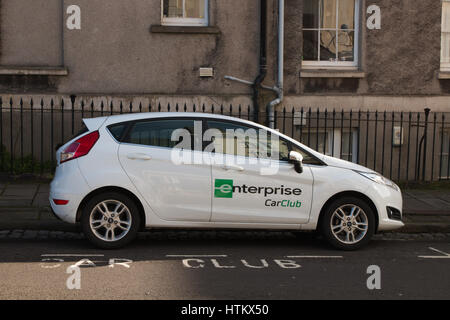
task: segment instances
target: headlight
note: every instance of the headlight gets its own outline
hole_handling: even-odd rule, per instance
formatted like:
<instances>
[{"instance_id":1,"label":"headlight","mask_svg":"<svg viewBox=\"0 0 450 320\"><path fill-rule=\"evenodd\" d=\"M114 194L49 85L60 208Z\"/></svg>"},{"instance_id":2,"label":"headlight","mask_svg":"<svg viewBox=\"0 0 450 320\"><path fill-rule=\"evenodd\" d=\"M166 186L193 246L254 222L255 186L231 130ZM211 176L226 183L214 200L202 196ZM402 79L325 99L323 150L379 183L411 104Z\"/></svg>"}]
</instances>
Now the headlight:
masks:
<instances>
[{"instance_id":1,"label":"headlight","mask_svg":"<svg viewBox=\"0 0 450 320\"><path fill-rule=\"evenodd\" d=\"M377 173L372 172L368 172L354 171L361 175L377 183L388 186L397 191L400 191L400 189L395 183L388 179Z\"/></svg>"}]
</instances>

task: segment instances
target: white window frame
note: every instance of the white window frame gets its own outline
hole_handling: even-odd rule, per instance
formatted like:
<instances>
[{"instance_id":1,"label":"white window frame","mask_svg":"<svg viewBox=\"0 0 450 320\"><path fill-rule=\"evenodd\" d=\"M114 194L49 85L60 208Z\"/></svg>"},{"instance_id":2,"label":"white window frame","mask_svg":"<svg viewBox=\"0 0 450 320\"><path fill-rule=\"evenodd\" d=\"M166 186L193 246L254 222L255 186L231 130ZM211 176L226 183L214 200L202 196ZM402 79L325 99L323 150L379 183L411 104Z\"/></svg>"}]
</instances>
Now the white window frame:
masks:
<instances>
[{"instance_id":1,"label":"white window frame","mask_svg":"<svg viewBox=\"0 0 450 320\"><path fill-rule=\"evenodd\" d=\"M354 27L354 61L350 62L346 61L337 61L333 62L327 61L322 61L302 60L302 69L338 69L357 70L359 65L359 46L360 42L359 38L360 22L360 0L355 0ZM319 24L318 30L317 28L304 28L303 31L317 31L319 35L318 42L318 54L320 59L320 30L328 31L326 30L334 31L339 30L339 25L338 27L339 19L339 0L336 0L338 4L336 7L336 29L326 29L328 28L321 29ZM336 46L338 49L339 43L339 39L336 35ZM321 0L317 0L320 6Z\"/></svg>"},{"instance_id":2,"label":"white window frame","mask_svg":"<svg viewBox=\"0 0 450 320\"><path fill-rule=\"evenodd\" d=\"M442 0L442 6L441 11L442 11L441 30L441 52L440 63L441 61L440 67L441 71L448 72L450 72L450 62L443 62L444 54L444 36L443 38L444 33L443 29L444 25L444 4L448 2L450 6L450 0ZM444 32L447 33L449 32Z\"/></svg>"},{"instance_id":3,"label":"white window frame","mask_svg":"<svg viewBox=\"0 0 450 320\"><path fill-rule=\"evenodd\" d=\"M209 0L204 0L205 12L205 17L202 19L194 18L190 18L182 17L184 18L174 17L164 17L164 1L166 0L161 0L161 24L168 26L208 26L209 22ZM183 11L183 15L185 15L186 10L184 7ZM183 0L183 8L185 5L185 0Z\"/></svg>"}]
</instances>

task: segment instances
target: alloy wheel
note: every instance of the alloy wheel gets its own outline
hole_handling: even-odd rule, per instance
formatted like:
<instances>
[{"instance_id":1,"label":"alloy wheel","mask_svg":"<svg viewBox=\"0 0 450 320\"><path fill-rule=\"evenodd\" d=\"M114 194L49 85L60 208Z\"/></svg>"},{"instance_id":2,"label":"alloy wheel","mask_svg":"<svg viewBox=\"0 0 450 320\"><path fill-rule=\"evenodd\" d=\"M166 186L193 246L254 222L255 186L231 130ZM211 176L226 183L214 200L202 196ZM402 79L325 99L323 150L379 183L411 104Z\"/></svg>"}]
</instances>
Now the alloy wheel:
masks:
<instances>
[{"instance_id":1,"label":"alloy wheel","mask_svg":"<svg viewBox=\"0 0 450 320\"><path fill-rule=\"evenodd\" d=\"M342 243L349 245L355 244L361 241L366 235L368 231L369 227L369 223L368 218L364 210L357 206L352 204L347 204L338 208L333 212L330 223L332 233L335 238Z\"/></svg>"},{"instance_id":2,"label":"alloy wheel","mask_svg":"<svg viewBox=\"0 0 450 320\"><path fill-rule=\"evenodd\" d=\"M115 200L105 200L96 205L91 212L89 220L91 230L96 237L104 241L111 242L119 241L129 233L132 225L132 216L128 207L122 202Z\"/></svg>"}]
</instances>

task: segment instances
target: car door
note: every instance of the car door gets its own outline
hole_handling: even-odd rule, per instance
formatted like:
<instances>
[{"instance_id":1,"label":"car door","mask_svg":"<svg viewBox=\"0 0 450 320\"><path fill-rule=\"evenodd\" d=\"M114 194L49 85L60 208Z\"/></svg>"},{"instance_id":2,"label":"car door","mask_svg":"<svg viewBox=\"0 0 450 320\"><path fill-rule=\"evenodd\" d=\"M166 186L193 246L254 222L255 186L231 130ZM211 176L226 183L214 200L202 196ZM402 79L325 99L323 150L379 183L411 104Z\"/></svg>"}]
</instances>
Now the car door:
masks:
<instances>
[{"instance_id":1,"label":"car door","mask_svg":"<svg viewBox=\"0 0 450 320\"><path fill-rule=\"evenodd\" d=\"M200 163L174 161L173 154L182 154L182 159L190 159L201 154L202 150L195 151L193 147L195 139L201 138L201 120L200 124L200 132L195 132L195 119L183 118L168 118L166 119L153 119L136 122L132 124L119 148L119 157L121 165L131 180L148 204L160 218L170 221L180 221L209 222L211 217L211 168L209 164ZM191 134L192 140L187 148L179 148L179 141L172 141L174 132L180 129Z\"/></svg>"},{"instance_id":2,"label":"car door","mask_svg":"<svg viewBox=\"0 0 450 320\"><path fill-rule=\"evenodd\" d=\"M212 222L244 223L293 224L308 223L312 200L313 180L312 172L308 166L304 166L304 171L300 174L295 171L294 166L288 162L289 148L290 144L284 140L279 140L279 148L267 147L274 152L279 152L279 159L263 159L262 149L263 145L273 143L267 141L270 135L266 130L255 128L238 122L207 120L207 126L208 130L205 134L205 138L210 130L214 131L211 147L216 158L212 165L213 194L212 207ZM239 139L231 137L227 134L241 129L241 133L257 130L258 140L258 152L252 152L255 148L254 144L248 138L241 140L242 146L238 146ZM221 133L222 137L216 137Z\"/></svg>"}]
</instances>

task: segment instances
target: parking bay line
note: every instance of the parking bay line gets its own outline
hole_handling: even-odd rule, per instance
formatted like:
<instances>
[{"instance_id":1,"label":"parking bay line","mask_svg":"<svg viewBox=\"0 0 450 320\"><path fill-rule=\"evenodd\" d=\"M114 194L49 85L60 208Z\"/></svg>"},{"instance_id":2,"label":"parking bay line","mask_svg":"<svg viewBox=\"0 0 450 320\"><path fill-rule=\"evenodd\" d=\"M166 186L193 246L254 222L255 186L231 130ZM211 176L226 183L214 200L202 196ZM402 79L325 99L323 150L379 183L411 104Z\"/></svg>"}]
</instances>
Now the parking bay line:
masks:
<instances>
[{"instance_id":1,"label":"parking bay line","mask_svg":"<svg viewBox=\"0 0 450 320\"><path fill-rule=\"evenodd\" d=\"M296 259L343 259L343 256L286 256L287 258Z\"/></svg>"},{"instance_id":2,"label":"parking bay line","mask_svg":"<svg viewBox=\"0 0 450 320\"><path fill-rule=\"evenodd\" d=\"M166 255L166 257L171 258L213 258L228 257L228 255Z\"/></svg>"},{"instance_id":3,"label":"parking bay line","mask_svg":"<svg viewBox=\"0 0 450 320\"><path fill-rule=\"evenodd\" d=\"M45 257L104 257L104 255L102 254L43 254L40 256Z\"/></svg>"},{"instance_id":4,"label":"parking bay line","mask_svg":"<svg viewBox=\"0 0 450 320\"><path fill-rule=\"evenodd\" d=\"M442 256L418 256L419 258L428 259L450 259L450 254L434 248L430 247L429 248L429 249L438 253L442 254Z\"/></svg>"}]
</instances>

